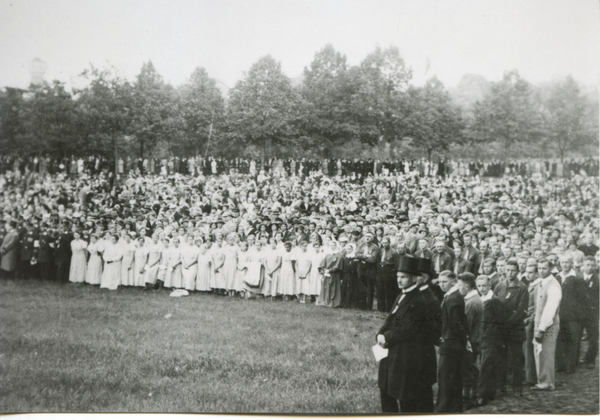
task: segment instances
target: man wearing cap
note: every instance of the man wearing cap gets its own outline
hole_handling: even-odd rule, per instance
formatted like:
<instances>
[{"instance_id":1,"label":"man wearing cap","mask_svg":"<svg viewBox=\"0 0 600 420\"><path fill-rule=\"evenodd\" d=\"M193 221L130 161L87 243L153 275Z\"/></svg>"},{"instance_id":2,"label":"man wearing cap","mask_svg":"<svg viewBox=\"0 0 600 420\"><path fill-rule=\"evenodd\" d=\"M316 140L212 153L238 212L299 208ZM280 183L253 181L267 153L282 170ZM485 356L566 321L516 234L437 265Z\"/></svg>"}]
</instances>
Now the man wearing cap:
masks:
<instances>
[{"instance_id":1,"label":"man wearing cap","mask_svg":"<svg viewBox=\"0 0 600 420\"><path fill-rule=\"evenodd\" d=\"M376 281L376 264L379 251L378 246L373 243L374 234L369 230L365 235L364 241L357 246L356 257L360 262L358 266L358 281L362 283L364 288L367 290L366 301L365 303L359 302L361 307L363 307L369 311L373 309L374 290Z\"/></svg>"},{"instance_id":2,"label":"man wearing cap","mask_svg":"<svg viewBox=\"0 0 600 420\"><path fill-rule=\"evenodd\" d=\"M425 299L420 292L417 285L419 263L418 259L404 256L399 259L397 273L397 279L398 285L402 292L397 298L392 311L377 334L376 339L379 345L389 350L388 356L380 361L378 379L383 413L401 412L406 413L418 412L421 389L425 387L428 382L423 379L423 369L424 364L423 349L428 339L427 334L429 323L427 316L427 305Z\"/></svg>"}]
</instances>

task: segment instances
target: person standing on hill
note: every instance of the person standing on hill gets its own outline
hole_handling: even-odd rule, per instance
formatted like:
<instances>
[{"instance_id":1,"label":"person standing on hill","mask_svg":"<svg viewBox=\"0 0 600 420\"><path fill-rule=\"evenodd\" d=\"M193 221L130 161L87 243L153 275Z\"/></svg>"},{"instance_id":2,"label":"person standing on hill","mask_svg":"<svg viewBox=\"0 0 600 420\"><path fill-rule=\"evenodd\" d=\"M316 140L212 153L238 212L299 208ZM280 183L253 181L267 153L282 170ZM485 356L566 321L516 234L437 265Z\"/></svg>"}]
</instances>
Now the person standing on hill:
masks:
<instances>
[{"instance_id":1,"label":"person standing on hill","mask_svg":"<svg viewBox=\"0 0 600 420\"><path fill-rule=\"evenodd\" d=\"M2 242L1 248L2 258L0 267L3 273L3 276L14 279L17 270L18 258L19 235L16 230L17 225L15 221L10 221L8 224L8 232Z\"/></svg>"},{"instance_id":2,"label":"person standing on hill","mask_svg":"<svg viewBox=\"0 0 600 420\"><path fill-rule=\"evenodd\" d=\"M456 284L456 275L450 271L442 271L439 277L439 283L445 294L441 305L442 317L442 328L438 374L438 394L435 407L435 413L459 413L463 412L462 395L462 363L465 351L473 351L468 341L469 330L465 312L465 306L464 299L460 293Z\"/></svg>"},{"instance_id":3,"label":"person standing on hill","mask_svg":"<svg viewBox=\"0 0 600 420\"><path fill-rule=\"evenodd\" d=\"M388 349L388 356L380 361L378 379L382 408L383 413L413 413L418 411L419 399L423 394L420 390L428 385L423 378L424 361L423 350L428 341L428 323L427 304L417 285L417 279L419 275L419 259L403 256L399 260L397 271L398 286L402 291L394 304L393 308L376 336L377 343L382 347Z\"/></svg>"}]
</instances>

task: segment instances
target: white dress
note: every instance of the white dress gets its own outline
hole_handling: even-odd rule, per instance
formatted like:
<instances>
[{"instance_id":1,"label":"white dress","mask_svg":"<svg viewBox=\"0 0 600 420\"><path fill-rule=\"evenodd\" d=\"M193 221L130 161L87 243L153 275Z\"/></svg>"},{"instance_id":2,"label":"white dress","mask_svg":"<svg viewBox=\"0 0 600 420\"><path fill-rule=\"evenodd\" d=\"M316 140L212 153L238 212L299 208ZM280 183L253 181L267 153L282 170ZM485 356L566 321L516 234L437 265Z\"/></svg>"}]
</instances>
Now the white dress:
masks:
<instances>
[{"instance_id":1,"label":"white dress","mask_svg":"<svg viewBox=\"0 0 600 420\"><path fill-rule=\"evenodd\" d=\"M128 286L134 286L134 269L133 264L136 246L134 242L126 243L127 242L119 244L122 246L123 253L122 268L121 281L121 285Z\"/></svg>"},{"instance_id":2,"label":"white dress","mask_svg":"<svg viewBox=\"0 0 600 420\"><path fill-rule=\"evenodd\" d=\"M197 263L198 259L198 247L194 246L188 246L181 252L182 258L182 281L183 287L187 290L196 290L196 278L198 267ZM185 267L189 266L189 268Z\"/></svg>"},{"instance_id":3,"label":"white dress","mask_svg":"<svg viewBox=\"0 0 600 420\"><path fill-rule=\"evenodd\" d=\"M72 254L70 265L69 281L76 283L81 283L85 281L85 277L87 268L86 253L87 243L81 239L76 239L71 242L71 246Z\"/></svg>"},{"instance_id":4,"label":"white dress","mask_svg":"<svg viewBox=\"0 0 600 420\"><path fill-rule=\"evenodd\" d=\"M211 260L210 250L206 250L206 245L203 244L198 250L197 263L196 290L201 291L211 291L211 285L210 287L212 273Z\"/></svg>"},{"instance_id":5,"label":"white dress","mask_svg":"<svg viewBox=\"0 0 600 420\"><path fill-rule=\"evenodd\" d=\"M121 271L123 255L122 245L118 244L107 244L103 255L104 262L104 269L101 282L101 288L107 288L111 290L116 290L121 283Z\"/></svg>"},{"instance_id":6,"label":"white dress","mask_svg":"<svg viewBox=\"0 0 600 420\"><path fill-rule=\"evenodd\" d=\"M167 250L167 260L166 277L164 287L178 288L182 288L182 276L181 253L181 248L177 247L178 248L172 247Z\"/></svg>"},{"instance_id":7,"label":"white dress","mask_svg":"<svg viewBox=\"0 0 600 420\"><path fill-rule=\"evenodd\" d=\"M145 286L145 268L148 260L149 252L149 247L143 246L139 247L135 250L134 257L133 273L134 277L134 286Z\"/></svg>"},{"instance_id":8,"label":"white dress","mask_svg":"<svg viewBox=\"0 0 600 420\"><path fill-rule=\"evenodd\" d=\"M157 279L163 251L163 247L161 243L157 244L154 244L149 247L149 250L147 262L147 267L144 273L144 283L155 284Z\"/></svg>"},{"instance_id":9,"label":"white dress","mask_svg":"<svg viewBox=\"0 0 600 420\"><path fill-rule=\"evenodd\" d=\"M90 243L87 247L90 257L88 262L85 280L87 283L95 285L100 284L102 275L103 263L102 258L99 251L99 246L98 242L94 243Z\"/></svg>"},{"instance_id":10,"label":"white dress","mask_svg":"<svg viewBox=\"0 0 600 420\"><path fill-rule=\"evenodd\" d=\"M322 260L324 259L325 255L320 249L318 253L313 250L311 257L312 262L312 266L309 277L309 294L312 296L317 296L321 293L322 280L323 274L319 272L318 268L321 264Z\"/></svg>"}]
</instances>

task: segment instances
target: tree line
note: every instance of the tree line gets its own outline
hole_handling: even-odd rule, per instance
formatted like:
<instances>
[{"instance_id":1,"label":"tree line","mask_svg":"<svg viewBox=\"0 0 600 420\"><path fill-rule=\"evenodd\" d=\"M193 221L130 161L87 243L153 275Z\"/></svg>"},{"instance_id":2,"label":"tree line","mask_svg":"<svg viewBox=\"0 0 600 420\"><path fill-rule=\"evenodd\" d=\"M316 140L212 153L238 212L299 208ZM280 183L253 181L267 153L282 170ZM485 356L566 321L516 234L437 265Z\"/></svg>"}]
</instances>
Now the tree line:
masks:
<instances>
[{"instance_id":1,"label":"tree line","mask_svg":"<svg viewBox=\"0 0 600 420\"><path fill-rule=\"evenodd\" d=\"M433 158L454 155L472 158L477 149L486 157L545 156L564 157L598 151L598 99L586 94L572 76L543 87L533 86L515 71L508 71L499 82L491 82L483 98L467 105L459 105L442 83L434 77L421 86L412 85L412 73L395 47L377 48L358 65L349 66L345 56L329 45L316 53L313 62L304 69L301 83L296 85L282 71L280 63L269 55L259 59L225 96L204 68L197 68L184 85L174 87L164 81L151 62L145 63L134 82L127 81L113 68L99 69L92 66L81 74L85 81L83 88L66 89L65 83L58 81L31 86L27 91L8 87L0 92L0 153L48 153L58 156L93 154L114 154L140 157L196 155L266 157L363 157L367 155L384 160L397 155Z\"/></svg>"}]
</instances>

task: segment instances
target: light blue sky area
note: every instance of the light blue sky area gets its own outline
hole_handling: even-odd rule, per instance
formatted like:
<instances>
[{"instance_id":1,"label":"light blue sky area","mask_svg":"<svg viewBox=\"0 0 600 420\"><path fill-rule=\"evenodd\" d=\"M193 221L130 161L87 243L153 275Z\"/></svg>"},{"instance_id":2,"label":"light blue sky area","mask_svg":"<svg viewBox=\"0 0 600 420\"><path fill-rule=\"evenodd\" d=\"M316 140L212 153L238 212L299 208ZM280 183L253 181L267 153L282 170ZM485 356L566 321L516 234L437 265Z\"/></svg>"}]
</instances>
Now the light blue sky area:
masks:
<instances>
[{"instance_id":1,"label":"light blue sky area","mask_svg":"<svg viewBox=\"0 0 600 420\"><path fill-rule=\"evenodd\" d=\"M285 73L292 78L298 77L320 49L329 43L348 57L349 65L357 64L378 46L396 45L413 73L413 83L420 84L435 74L448 88L454 88L465 73L480 74L490 80L499 80L506 70L516 69L530 82L539 83L570 75L583 84L596 86L600 76L600 14L597 0L283 0L18 0L0 0L0 86L26 87L29 83L29 62L37 56L47 63L46 80L57 79L77 84L76 76L91 63L97 67L112 65L131 81L140 70L143 62L151 60L165 81L178 85L184 83L196 66L205 67L211 76L231 88L260 57L270 54L281 63Z\"/></svg>"}]
</instances>

